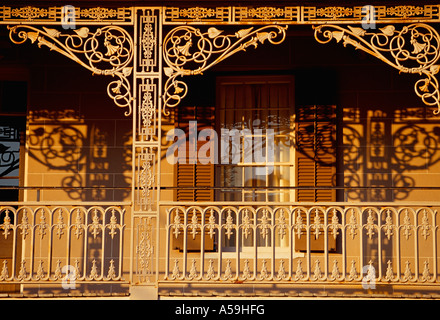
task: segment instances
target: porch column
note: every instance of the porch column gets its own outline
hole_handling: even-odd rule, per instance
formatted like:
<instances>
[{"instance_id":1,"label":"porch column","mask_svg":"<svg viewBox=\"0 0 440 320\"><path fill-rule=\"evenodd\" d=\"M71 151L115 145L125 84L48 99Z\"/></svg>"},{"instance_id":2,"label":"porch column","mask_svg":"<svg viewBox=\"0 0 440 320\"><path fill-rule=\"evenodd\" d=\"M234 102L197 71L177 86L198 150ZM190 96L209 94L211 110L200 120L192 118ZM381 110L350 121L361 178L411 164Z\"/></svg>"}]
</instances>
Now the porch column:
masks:
<instances>
[{"instance_id":1,"label":"porch column","mask_svg":"<svg viewBox=\"0 0 440 320\"><path fill-rule=\"evenodd\" d=\"M132 198L133 206L132 219L133 235L131 249L131 294L133 299L157 299L157 282L159 278L159 227L160 172L162 131L161 124L162 102L161 96L162 88L162 72L161 35L162 8L143 8L135 8L134 36L135 46L132 94L134 98L133 112L132 177Z\"/></svg>"}]
</instances>

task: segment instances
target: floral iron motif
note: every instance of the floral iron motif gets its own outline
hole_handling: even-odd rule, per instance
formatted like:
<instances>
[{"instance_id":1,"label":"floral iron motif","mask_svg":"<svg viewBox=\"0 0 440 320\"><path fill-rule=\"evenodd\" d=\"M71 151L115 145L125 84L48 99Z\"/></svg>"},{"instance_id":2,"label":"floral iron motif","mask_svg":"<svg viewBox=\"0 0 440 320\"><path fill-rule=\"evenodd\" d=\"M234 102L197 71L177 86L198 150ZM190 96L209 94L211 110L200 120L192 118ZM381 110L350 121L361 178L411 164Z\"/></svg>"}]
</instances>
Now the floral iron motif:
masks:
<instances>
[{"instance_id":1,"label":"floral iron motif","mask_svg":"<svg viewBox=\"0 0 440 320\"><path fill-rule=\"evenodd\" d=\"M284 41L287 27L283 27L275 25L261 27L255 31L253 27L240 30L234 34L227 35L223 34L223 30L219 30L213 27L209 28L207 32L203 33L200 29L189 26L180 26L175 28L164 37L163 46L163 57L168 67L164 68L164 73L168 78L164 87L164 114L169 115L167 108L172 108L177 106L186 95L188 88L185 82L176 79L179 77L191 75L199 75L213 66L240 51L245 51L248 47L253 46L257 48L258 44L264 44L266 40L270 43L277 45ZM233 39L237 39L234 43Z\"/></svg>"},{"instance_id":2,"label":"floral iron motif","mask_svg":"<svg viewBox=\"0 0 440 320\"><path fill-rule=\"evenodd\" d=\"M434 114L440 114L440 98L439 83L435 75L439 72L440 68L438 61L440 57L440 36L434 28L426 24L420 23L416 23L405 26L399 31L393 25L389 25L382 28L378 28L379 32L367 32L367 30L360 27L346 27L335 25L321 25L315 28L315 39L320 43L325 44L334 39L339 43L341 39L344 46L350 45L367 53L377 58L398 70L401 73L418 74L423 77L416 82L414 88L416 93L422 100L425 105L438 107Z\"/></svg>"},{"instance_id":3,"label":"floral iron motif","mask_svg":"<svg viewBox=\"0 0 440 320\"><path fill-rule=\"evenodd\" d=\"M54 50L69 58L89 70L94 74L116 77L119 78L110 82L107 88L107 92L110 97L118 107L127 107L126 116L130 115L132 111L131 103L133 99L131 95L131 88L130 81L126 78L131 75L132 71L131 63L133 58L134 46L133 41L129 33L123 28L116 26L106 26L98 29L93 33L86 27L73 30L73 33L63 33L56 29L42 27L42 30L32 26L22 25L17 25L7 28L11 31L9 35L12 42L16 44L21 44L30 39L32 43L37 42L38 47L47 46L51 51Z\"/></svg>"}]
</instances>

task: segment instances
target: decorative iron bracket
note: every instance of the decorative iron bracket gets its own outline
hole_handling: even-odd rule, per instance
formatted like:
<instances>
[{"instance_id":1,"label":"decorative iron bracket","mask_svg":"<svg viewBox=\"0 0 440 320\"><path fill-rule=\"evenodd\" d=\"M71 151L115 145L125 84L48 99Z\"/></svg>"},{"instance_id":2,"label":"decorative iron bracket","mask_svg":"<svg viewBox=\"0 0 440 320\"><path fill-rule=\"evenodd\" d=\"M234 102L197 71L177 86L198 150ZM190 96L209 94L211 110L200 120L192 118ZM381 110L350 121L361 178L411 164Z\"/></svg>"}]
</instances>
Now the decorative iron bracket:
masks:
<instances>
[{"instance_id":1,"label":"decorative iron bracket","mask_svg":"<svg viewBox=\"0 0 440 320\"><path fill-rule=\"evenodd\" d=\"M287 26L270 25L259 28L255 31L253 27L240 30L234 34L224 35L222 30L219 30L213 27L209 28L207 32L203 33L197 28L190 26L180 26L175 28L168 33L163 42L163 58L169 67L164 67L164 73L168 78L165 84L163 97L164 101L164 114L169 115L167 108L172 108L177 106L186 95L188 88L185 82L176 79L180 76L195 75L200 74L222 61L240 51L244 51L249 47L253 45L256 49L259 43L263 44L266 40L270 43L276 45L282 43L286 36Z\"/></svg>"},{"instance_id":2,"label":"decorative iron bracket","mask_svg":"<svg viewBox=\"0 0 440 320\"><path fill-rule=\"evenodd\" d=\"M338 43L342 40L344 46L350 45L367 53L379 59L403 73L409 73L418 74L423 77L415 83L414 88L417 95L421 98L425 105L438 107L434 114L440 114L440 100L439 83L435 76L440 69L438 62L440 55L440 37L437 31L432 27L426 24L418 23L405 26L399 31L392 25L388 25L382 28L379 28L377 32L370 32L360 27L350 27L346 28L338 25L321 25L315 28L315 39L320 43L327 44L334 38Z\"/></svg>"},{"instance_id":3,"label":"decorative iron bracket","mask_svg":"<svg viewBox=\"0 0 440 320\"><path fill-rule=\"evenodd\" d=\"M131 75L132 71L131 63L133 58L133 41L129 33L123 28L116 26L107 26L99 28L94 32L90 32L89 28L85 27L73 30L75 33L65 34L56 29L42 27L42 30L32 26L22 25L7 27L10 31L9 35L12 42L16 44L21 44L30 39L32 43L37 42L38 47L47 46L50 50L54 50L69 58L89 70L94 74L103 75L115 76L119 79L110 82L107 88L107 93L114 101L118 107L127 107L126 116L130 115L132 111L131 103L133 99L131 95L131 89L130 81L126 78Z\"/></svg>"}]
</instances>

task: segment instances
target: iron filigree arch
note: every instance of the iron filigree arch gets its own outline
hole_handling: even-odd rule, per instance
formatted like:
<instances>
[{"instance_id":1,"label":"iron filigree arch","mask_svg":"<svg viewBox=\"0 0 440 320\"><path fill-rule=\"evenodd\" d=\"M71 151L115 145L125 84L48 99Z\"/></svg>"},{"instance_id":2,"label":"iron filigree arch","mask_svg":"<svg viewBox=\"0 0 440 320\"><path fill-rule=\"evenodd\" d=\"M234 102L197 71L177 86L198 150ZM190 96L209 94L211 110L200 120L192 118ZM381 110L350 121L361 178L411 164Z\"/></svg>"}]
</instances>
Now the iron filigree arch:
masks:
<instances>
[{"instance_id":1,"label":"iron filigree arch","mask_svg":"<svg viewBox=\"0 0 440 320\"><path fill-rule=\"evenodd\" d=\"M439 83L435 75L439 72L440 68L439 62L440 54L440 36L436 30L431 26L423 23L416 23L404 26L399 31L394 25L388 25L373 32L368 32L367 29L352 26L344 27L337 25L322 25L315 28L315 37L318 42L323 44L328 43L333 39L341 43L345 46L350 45L357 49L361 50L377 58L396 69L401 73L418 74L422 77L414 84L414 89L416 93L422 100L425 105L437 107L434 113L439 115L440 111L440 98Z\"/></svg>"},{"instance_id":2,"label":"iron filigree arch","mask_svg":"<svg viewBox=\"0 0 440 320\"><path fill-rule=\"evenodd\" d=\"M27 25L17 25L8 28L11 41L16 44L21 44L28 40L34 43L36 42L39 48L45 46L71 59L92 72L92 74L111 76L119 79L110 82L107 89L107 93L117 106L129 109L125 113L126 117L132 113L132 107L131 82L128 78L132 73L133 68L131 65L133 59L134 47L133 40L129 33L123 28L118 26L105 26L97 29L92 33L88 27L82 27L74 30L69 33L64 33L54 28L42 27L42 29Z\"/></svg>"},{"instance_id":3,"label":"iron filigree arch","mask_svg":"<svg viewBox=\"0 0 440 320\"><path fill-rule=\"evenodd\" d=\"M176 78L189 75L198 75L238 52L244 51L251 46L257 48L259 44L264 44L266 41L275 45L282 43L286 37L287 26L269 25L254 30L254 27L239 30L233 34L224 35L222 30L212 27L203 33L200 29L189 26L179 26L170 31L164 39L163 46L163 58L169 67L164 68L164 72L168 77L164 89L164 114L168 116L169 112L166 108L176 107L187 94L188 86L182 81Z\"/></svg>"}]
</instances>

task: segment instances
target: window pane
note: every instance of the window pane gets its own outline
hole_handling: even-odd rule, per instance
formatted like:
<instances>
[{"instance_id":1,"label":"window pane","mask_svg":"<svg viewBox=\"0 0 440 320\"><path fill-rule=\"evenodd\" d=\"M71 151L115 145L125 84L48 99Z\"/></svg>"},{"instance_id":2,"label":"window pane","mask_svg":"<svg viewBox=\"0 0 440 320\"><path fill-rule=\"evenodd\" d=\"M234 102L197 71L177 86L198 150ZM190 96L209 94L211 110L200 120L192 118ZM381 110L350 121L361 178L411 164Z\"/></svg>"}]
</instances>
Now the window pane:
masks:
<instances>
[{"instance_id":1,"label":"window pane","mask_svg":"<svg viewBox=\"0 0 440 320\"><path fill-rule=\"evenodd\" d=\"M233 197L242 201L290 201L290 189L269 189L265 187L275 187L279 186L288 187L293 185L294 146L292 136L294 113L293 98L293 82L291 77L248 77L222 78L219 82L219 111L221 121L219 131L223 128L230 130L234 128L239 131L240 138L239 146L233 146L233 139L229 137L228 147L224 150L229 152L229 163L226 170L222 168L226 165L220 164L221 180L222 186L229 185L243 189L237 190L233 194L241 193L242 197ZM231 200L230 193L218 192L217 200ZM240 150L238 160L239 162L232 163L232 150ZM232 167L238 168L233 171Z\"/></svg>"},{"instance_id":2,"label":"window pane","mask_svg":"<svg viewBox=\"0 0 440 320\"><path fill-rule=\"evenodd\" d=\"M0 125L0 186L18 186L19 166L20 142L19 130L14 127L6 125Z\"/></svg>"}]
</instances>

